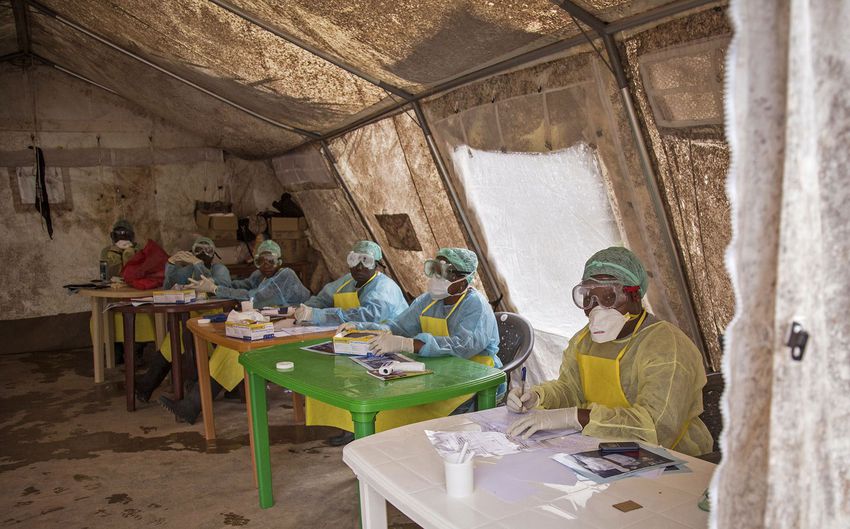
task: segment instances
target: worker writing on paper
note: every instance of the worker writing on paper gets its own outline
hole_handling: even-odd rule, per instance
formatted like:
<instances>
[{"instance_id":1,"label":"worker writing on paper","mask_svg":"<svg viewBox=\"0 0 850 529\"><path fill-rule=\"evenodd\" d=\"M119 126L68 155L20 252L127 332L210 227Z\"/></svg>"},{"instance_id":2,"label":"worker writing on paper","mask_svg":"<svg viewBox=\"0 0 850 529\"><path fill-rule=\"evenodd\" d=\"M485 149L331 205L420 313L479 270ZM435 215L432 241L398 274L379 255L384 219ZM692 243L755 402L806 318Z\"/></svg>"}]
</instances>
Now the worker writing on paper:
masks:
<instances>
[{"instance_id":1,"label":"worker writing on paper","mask_svg":"<svg viewBox=\"0 0 850 529\"><path fill-rule=\"evenodd\" d=\"M121 219L114 223L110 235L112 244L103 248L100 255L100 261L106 263L106 280L115 277L121 277L121 273L124 266L140 249L135 240L135 235L133 227L127 220ZM147 342L154 342L156 338L154 321L152 316L148 314L137 314L135 320L135 357L138 364L141 360L143 350ZM124 338L123 327L123 317L119 312L113 315L114 320L115 354L117 363L123 363L125 355L123 349Z\"/></svg>"},{"instance_id":2,"label":"worker writing on paper","mask_svg":"<svg viewBox=\"0 0 850 529\"><path fill-rule=\"evenodd\" d=\"M451 355L481 363L490 366L501 367L501 362L497 356L499 337L495 316L485 297L470 285L479 263L475 252L459 248L442 248L435 258L425 262L425 273L428 278L428 292L417 297L405 311L383 324L369 323L344 323L341 328L389 330L392 334L383 335L375 339L371 347L374 353L417 353L422 356L430 357ZM445 401L395 410L383 411L376 416L376 432L403 425L472 410L475 403L470 394ZM339 409L334 421L323 422L352 432L353 424L349 413ZM504 392L504 385L497 390L498 395Z\"/></svg>"},{"instance_id":3,"label":"worker writing on paper","mask_svg":"<svg viewBox=\"0 0 850 529\"><path fill-rule=\"evenodd\" d=\"M217 285L230 286L231 282L229 270L222 263L212 263L215 256L215 243L207 237L197 237L192 246L191 251L180 251L169 257L166 267L163 288L167 289L176 288L185 288L190 279L199 281L203 277L210 277Z\"/></svg>"},{"instance_id":4,"label":"worker writing on paper","mask_svg":"<svg viewBox=\"0 0 850 529\"><path fill-rule=\"evenodd\" d=\"M559 378L534 387L525 392L520 388L512 389L507 398L507 408L518 413L525 413L534 408L538 409L513 423L507 433L527 437L539 430L571 428L583 431L585 435L614 440L639 441L672 449L691 455L699 455L711 451L713 443L711 435L699 417L703 410L702 391L706 378L701 354L692 341L673 324L659 320L643 308L642 300L647 288L647 274L636 256L624 247L611 247L596 253L586 263L581 283L573 289L573 301L589 317L589 324L572 337L564 353Z\"/></svg>"},{"instance_id":5,"label":"worker writing on paper","mask_svg":"<svg viewBox=\"0 0 850 529\"><path fill-rule=\"evenodd\" d=\"M313 296L295 311L295 319L300 323L316 325L336 325L347 322L382 322L393 318L409 307L400 288L394 280L377 270L383 255L379 245L371 241L358 241L347 255L349 273L326 285L317 296ZM336 408L311 398L306 397L306 425L324 424L325 417L336 413ZM353 434L345 431L343 434L330 438L329 443L333 446L339 446L353 440Z\"/></svg>"},{"instance_id":6,"label":"worker writing on paper","mask_svg":"<svg viewBox=\"0 0 850 529\"><path fill-rule=\"evenodd\" d=\"M271 306L291 306L300 304L309 298L310 293L291 269L283 267L281 250L278 244L271 240L267 240L259 244L255 264L258 269L249 278L242 280L232 280L230 286L218 285L212 279L205 276L199 281L190 280L190 287L198 291L213 294L219 298L241 300L251 300L256 308ZM214 349L209 361L211 380L212 397L214 398L224 389L231 391L244 379L244 371L238 360L239 352L219 345ZM161 405L180 419L193 424L201 412L200 387L196 385L182 400L176 401L164 396L159 399Z\"/></svg>"}]
</instances>

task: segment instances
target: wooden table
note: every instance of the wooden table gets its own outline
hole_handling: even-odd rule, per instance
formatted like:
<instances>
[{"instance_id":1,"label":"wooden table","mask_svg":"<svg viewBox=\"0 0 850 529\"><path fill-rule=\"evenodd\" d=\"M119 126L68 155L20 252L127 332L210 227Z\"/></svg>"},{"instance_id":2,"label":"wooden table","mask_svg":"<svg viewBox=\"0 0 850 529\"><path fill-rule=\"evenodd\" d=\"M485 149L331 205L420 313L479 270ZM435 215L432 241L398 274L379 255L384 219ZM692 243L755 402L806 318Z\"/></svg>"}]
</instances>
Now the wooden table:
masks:
<instances>
[{"instance_id":1,"label":"wooden table","mask_svg":"<svg viewBox=\"0 0 850 529\"><path fill-rule=\"evenodd\" d=\"M534 481L534 470L522 478L524 484L533 488L527 496L508 501L491 492L498 475L492 468L502 462L494 458L475 458L474 492L466 498L451 498L446 495L443 461L426 437L424 430L445 431L477 429L470 413L403 426L355 441L343 448L343 460L358 477L362 529L387 529L386 502L390 502L418 525L426 529L519 529L574 528L694 529L708 527L708 513L699 509L697 505L715 470L715 464L672 451L673 455L685 461L690 473L666 473L655 478L632 477L605 484L576 479L573 471L563 466L563 483L547 483L545 475ZM612 506L630 500L640 505L639 509L622 512ZM544 449L538 457L547 459L551 456Z\"/></svg>"},{"instance_id":2,"label":"wooden table","mask_svg":"<svg viewBox=\"0 0 850 529\"><path fill-rule=\"evenodd\" d=\"M309 340L331 338L335 333L335 328L322 332L253 341L246 341L226 336L224 323L199 324L200 318L191 318L186 325L193 335L199 386L201 398L205 437L208 441L216 438L209 371L209 351L208 347L209 343L226 347L242 353L284 344L300 343ZM297 421L303 421L303 396L293 392L293 405ZM250 394L247 374L245 380L246 405L250 424L251 413ZM253 432L249 429L249 435L253 450Z\"/></svg>"},{"instance_id":3,"label":"wooden table","mask_svg":"<svg viewBox=\"0 0 850 529\"><path fill-rule=\"evenodd\" d=\"M301 349L301 345L291 344L249 352L240 356L249 383L246 387L250 394L251 421L260 506L266 509L274 504L272 485L265 383L270 382L351 412L355 438L370 436L375 431L375 417L381 411L399 409L446 400L464 395L477 393L477 407L481 410L495 407L497 387L507 378L501 370L454 356L436 357L410 356L425 364L432 374L390 381L384 381L370 375L364 368L347 357L338 355L323 355ZM277 371L276 363L280 361L292 361L296 367L290 371Z\"/></svg>"},{"instance_id":4,"label":"wooden table","mask_svg":"<svg viewBox=\"0 0 850 529\"><path fill-rule=\"evenodd\" d=\"M108 302L127 299L151 296L152 290L138 290L128 287L99 289L91 288L82 288L77 291L82 295L90 298L92 314L92 339L94 374L94 383L100 383L104 381L104 366L110 369L114 367L114 343L115 335L114 322L111 312L104 312L105 307ZM165 320L164 315L155 315L156 335L158 345L163 340L165 332ZM132 349L128 353L125 349L125 360L134 358Z\"/></svg>"},{"instance_id":5,"label":"wooden table","mask_svg":"<svg viewBox=\"0 0 850 529\"><path fill-rule=\"evenodd\" d=\"M190 312L203 310L224 309L229 309L238 305L238 301L226 299L217 299L213 298L184 304L156 304L152 303L136 306L129 304L116 306L112 310L122 313L124 329L124 345L125 351L133 351L135 336L133 332L136 314L144 314L163 315L166 319L166 327L170 336L170 342L172 355L172 385L176 401L183 398L183 385L181 347L181 329L185 331ZM135 366L130 355L131 361L125 361L125 382L127 411L135 411ZM185 340L189 343L185 353L191 354L191 340ZM208 367L206 372L207 391L209 391Z\"/></svg>"}]
</instances>

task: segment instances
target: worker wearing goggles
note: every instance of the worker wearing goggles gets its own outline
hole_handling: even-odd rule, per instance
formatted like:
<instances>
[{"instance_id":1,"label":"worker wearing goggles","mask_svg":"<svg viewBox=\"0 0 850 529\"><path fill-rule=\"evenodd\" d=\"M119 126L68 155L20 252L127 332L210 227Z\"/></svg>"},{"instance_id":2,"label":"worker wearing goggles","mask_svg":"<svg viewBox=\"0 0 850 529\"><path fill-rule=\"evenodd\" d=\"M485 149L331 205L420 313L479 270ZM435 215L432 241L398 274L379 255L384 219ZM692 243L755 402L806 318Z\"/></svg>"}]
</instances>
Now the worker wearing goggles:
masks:
<instances>
[{"instance_id":1,"label":"worker wearing goggles","mask_svg":"<svg viewBox=\"0 0 850 529\"><path fill-rule=\"evenodd\" d=\"M523 414L534 408L540 409L518 420L508 430L508 434L529 436L539 430L574 429L594 437L659 445L691 455L698 455L711 451L714 441L699 417L703 410L702 391L706 378L701 354L692 341L677 327L648 313L641 303L649 282L644 267L633 253L623 247L611 247L596 253L586 263L581 282L572 289L573 303L588 316L589 324L572 337L564 353L559 378L524 390L520 388L512 389L507 400L508 409Z\"/></svg>"},{"instance_id":2,"label":"worker wearing goggles","mask_svg":"<svg viewBox=\"0 0 850 529\"><path fill-rule=\"evenodd\" d=\"M218 285L230 286L231 282L230 273L226 266L221 263L212 263L215 256L215 243L207 237L198 237L194 242L190 251L178 251L169 258L165 268L165 274L163 288L167 289L176 288L184 288L191 280L198 281L205 277L211 278Z\"/></svg>"},{"instance_id":3,"label":"worker wearing goggles","mask_svg":"<svg viewBox=\"0 0 850 529\"><path fill-rule=\"evenodd\" d=\"M319 293L303 303L295 312L296 322L311 325L338 325L348 322L381 322L392 319L409 307L400 288L395 281L379 270L383 256L381 247L374 242L365 240L356 242L346 257L349 272L332 282L325 285ZM306 401L306 425L329 424L334 425L341 410L308 397ZM331 446L339 446L353 440L353 434L346 432L328 439ZM350 422L350 414L344 411L342 415Z\"/></svg>"}]
</instances>

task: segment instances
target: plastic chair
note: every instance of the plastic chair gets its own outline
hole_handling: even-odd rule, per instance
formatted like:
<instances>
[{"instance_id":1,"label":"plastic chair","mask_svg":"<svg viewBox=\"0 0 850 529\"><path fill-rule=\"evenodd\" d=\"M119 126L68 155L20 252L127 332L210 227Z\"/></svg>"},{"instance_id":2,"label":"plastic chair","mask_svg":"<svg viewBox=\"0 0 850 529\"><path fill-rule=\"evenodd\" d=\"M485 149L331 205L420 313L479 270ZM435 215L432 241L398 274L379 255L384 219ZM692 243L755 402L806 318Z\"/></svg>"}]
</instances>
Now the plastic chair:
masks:
<instances>
[{"instance_id":1,"label":"plastic chair","mask_svg":"<svg viewBox=\"0 0 850 529\"><path fill-rule=\"evenodd\" d=\"M722 414L720 408L720 401L724 388L724 381L721 373L711 373L707 375L707 382L703 389L703 404L704 410L700 417L707 427L714 441L713 452L701 455L699 458L715 463L719 463L721 456L718 444L718 439L723 427L722 420Z\"/></svg>"},{"instance_id":2,"label":"plastic chair","mask_svg":"<svg viewBox=\"0 0 850 529\"><path fill-rule=\"evenodd\" d=\"M517 314L509 312L495 312L500 337L499 348L497 354L503 365L502 369L510 379L510 373L527 360L531 353L535 342L534 330L530 322L525 318Z\"/></svg>"}]
</instances>

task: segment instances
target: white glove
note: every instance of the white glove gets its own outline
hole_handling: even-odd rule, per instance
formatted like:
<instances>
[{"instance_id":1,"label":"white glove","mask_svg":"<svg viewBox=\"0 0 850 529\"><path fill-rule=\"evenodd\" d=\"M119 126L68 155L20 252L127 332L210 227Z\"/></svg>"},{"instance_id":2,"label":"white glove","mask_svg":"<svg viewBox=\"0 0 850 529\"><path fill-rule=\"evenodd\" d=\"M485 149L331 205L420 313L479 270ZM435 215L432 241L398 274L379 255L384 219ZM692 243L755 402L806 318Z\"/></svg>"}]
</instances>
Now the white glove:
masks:
<instances>
[{"instance_id":1,"label":"white glove","mask_svg":"<svg viewBox=\"0 0 850 529\"><path fill-rule=\"evenodd\" d=\"M414 346L413 339L411 338L389 334L383 334L373 339L369 342L369 350L376 354L381 354L405 352L411 353L414 352Z\"/></svg>"},{"instance_id":2,"label":"white glove","mask_svg":"<svg viewBox=\"0 0 850 529\"><path fill-rule=\"evenodd\" d=\"M338 334L348 331L357 329L357 325L355 323L351 322L346 322L341 324L337 327L336 332Z\"/></svg>"},{"instance_id":3,"label":"white glove","mask_svg":"<svg viewBox=\"0 0 850 529\"><path fill-rule=\"evenodd\" d=\"M561 408L549 410L538 410L515 421L508 429L507 434L510 436L518 436L522 434L522 439L527 439L536 432L542 430L548 430L571 429L581 431L582 427L578 420L577 407L571 407L569 408Z\"/></svg>"},{"instance_id":4,"label":"white glove","mask_svg":"<svg viewBox=\"0 0 850 529\"><path fill-rule=\"evenodd\" d=\"M187 251L180 251L169 257L168 262L172 264L184 263L187 264L194 264L201 261L197 258L194 255Z\"/></svg>"},{"instance_id":5,"label":"white glove","mask_svg":"<svg viewBox=\"0 0 850 529\"><path fill-rule=\"evenodd\" d=\"M538 397L536 392L532 391L523 392L522 387L513 387L507 395L506 406L511 412L518 413L526 413L537 405Z\"/></svg>"},{"instance_id":6,"label":"white glove","mask_svg":"<svg viewBox=\"0 0 850 529\"><path fill-rule=\"evenodd\" d=\"M189 287L193 289L197 292L205 292L215 294L217 286L213 280L207 277L202 275L200 281L189 278Z\"/></svg>"},{"instance_id":7,"label":"white glove","mask_svg":"<svg viewBox=\"0 0 850 529\"><path fill-rule=\"evenodd\" d=\"M294 315L296 322L312 321L313 308L302 304L297 308L295 310Z\"/></svg>"},{"instance_id":8,"label":"white glove","mask_svg":"<svg viewBox=\"0 0 850 529\"><path fill-rule=\"evenodd\" d=\"M128 240L120 240L115 243L115 247L116 246L122 250L126 250L132 248L133 246L133 242Z\"/></svg>"}]
</instances>

